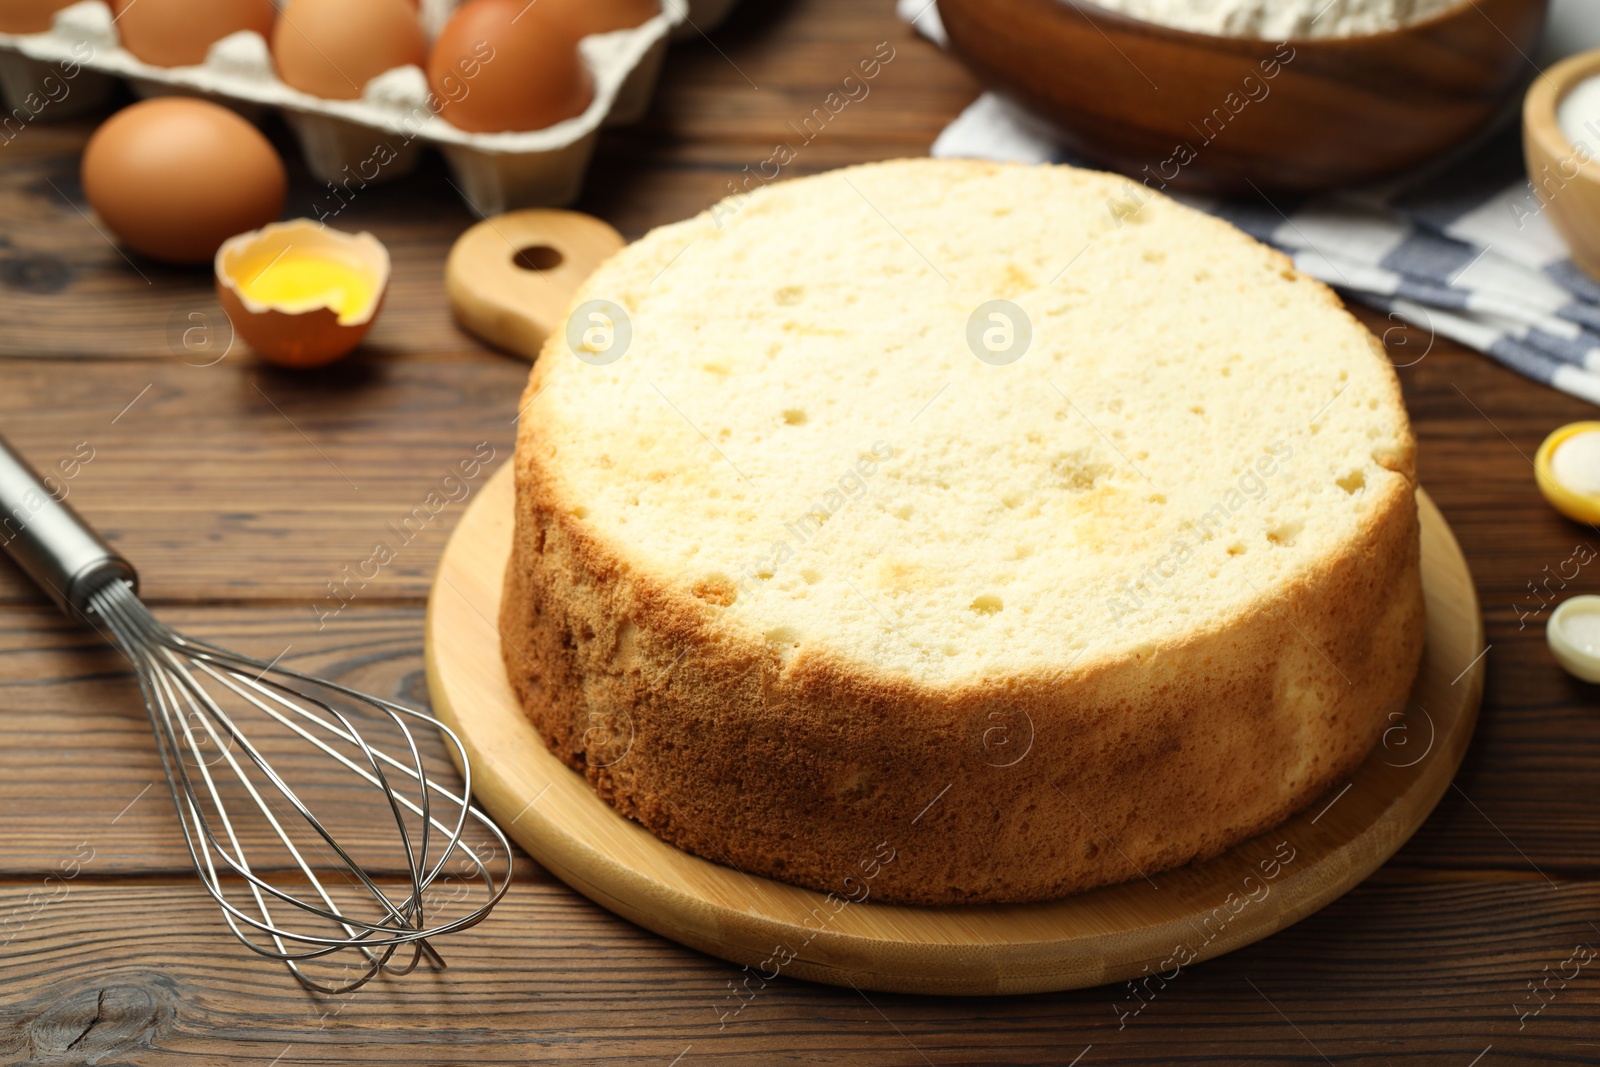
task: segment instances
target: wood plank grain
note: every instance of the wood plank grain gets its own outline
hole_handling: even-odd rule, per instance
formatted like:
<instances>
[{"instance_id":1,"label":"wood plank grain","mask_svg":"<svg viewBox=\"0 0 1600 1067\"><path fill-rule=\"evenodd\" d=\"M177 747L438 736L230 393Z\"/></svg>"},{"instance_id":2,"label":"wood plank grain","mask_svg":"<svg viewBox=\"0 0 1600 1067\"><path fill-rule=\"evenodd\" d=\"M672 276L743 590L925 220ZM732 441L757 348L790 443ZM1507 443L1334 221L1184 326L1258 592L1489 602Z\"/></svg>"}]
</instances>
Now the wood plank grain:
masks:
<instances>
[{"instance_id":1,"label":"wood plank grain","mask_svg":"<svg viewBox=\"0 0 1600 1067\"><path fill-rule=\"evenodd\" d=\"M159 597L258 596L308 598L337 577L341 564L363 560L388 521L398 522L481 440L506 457L526 368L520 361L487 353L473 360L388 360L373 354L313 375L285 374L232 358L202 369L177 362L100 364L92 375L50 359L8 361L0 417L10 438L41 468L59 464L85 441L96 455L72 486L73 500L141 566ZM1478 355L1441 341L1421 363L1401 371L1421 444L1420 473L1463 543L1488 613L1516 623L1515 605L1529 612L1561 590L1558 583L1539 592L1549 570L1560 571L1580 542L1600 547L1600 536L1563 518L1541 501L1525 458L1561 419L1583 417L1587 406L1522 380ZM442 540L430 529L421 552L379 577L392 595L421 596ZM29 596L8 572L0 574L0 601ZM1593 589L1590 566L1564 592ZM1381 318L1363 312L1375 330L1389 329Z\"/></svg>"},{"instance_id":2,"label":"wood plank grain","mask_svg":"<svg viewBox=\"0 0 1600 1067\"><path fill-rule=\"evenodd\" d=\"M494 356L477 363L359 361L310 376L269 371L256 366L106 363L90 375L50 359L7 363L0 419L9 440L43 473L58 472L71 503L139 568L152 599L271 599L338 605L329 583L351 591L350 573L369 573L360 597L422 597L458 505L510 452L517 406L528 368L520 360ZM8 563L0 567L0 600L36 602L37 595ZM394 550L393 562L378 569L362 566L380 541ZM80 458L71 479L61 463Z\"/></svg>"},{"instance_id":3,"label":"wood plank grain","mask_svg":"<svg viewBox=\"0 0 1600 1067\"><path fill-rule=\"evenodd\" d=\"M467 368L410 363L378 366L348 386L368 401L355 419L345 394L291 377L270 378L260 394L245 383L262 379L176 366L114 424L113 402L138 393L151 376L138 367L107 365L96 376L57 375L57 365L43 360L10 364L13 403L56 394L49 412L6 420L12 438L43 467L52 454L69 455L85 424L105 427L95 458L72 483L72 500L144 568L148 590L158 602L204 599L277 601L272 622L288 641L344 602L327 587L370 554L372 538L381 538L432 490L496 407L510 413L523 371L509 360ZM1489 689L1480 735L1455 791L1396 862L1455 868L1536 866L1555 873L1593 873L1600 850L1600 793L1570 787L1600 759L1600 719L1593 715L1591 689L1561 673L1546 650L1529 582L1566 560L1587 532L1543 506L1518 453L1536 447L1552 406L1580 416L1582 405L1521 382L1486 360L1443 346L1403 374L1423 439L1422 468L1468 553L1490 624ZM422 598L459 506L452 504L354 599L357 606ZM24 635L57 624L42 607L15 622L14 677L69 679L50 695L56 708L95 707L105 694L82 682L70 662L36 658ZM12 749L21 769L58 765L81 723ZM169 828L139 843L150 870L183 868ZM39 839L57 842L90 813L45 807ZM40 601L10 566L0 569L0 589L12 601ZM1464 398L1497 400L1495 423L1513 437L1514 448ZM49 863L48 845L14 853L22 870ZM118 744L149 754L142 721ZM504 418L494 448L506 455L512 425ZM19 776L48 796L63 787ZM186 427L181 442L162 437L171 424ZM1590 570L1567 591L1593 590ZM1529 394L1525 412L1504 399ZM403 653L416 671L416 638ZM363 489L351 491L340 471Z\"/></svg>"},{"instance_id":4,"label":"wood plank grain","mask_svg":"<svg viewBox=\"0 0 1600 1067\"><path fill-rule=\"evenodd\" d=\"M61 127L32 126L17 137L0 174L0 315L7 323L0 354L175 361L181 356L195 362L221 354L228 329L215 300L211 272L204 268L176 268L124 257L93 223L78 180L76 156L95 124L84 122ZM332 219L347 229L370 229L390 246L394 267L393 294L371 337L369 351L389 357L405 352L449 353L476 349L440 312L442 298L419 303L409 295L439 290L439 253L472 219L448 184L442 166L434 162L416 179L434 204L425 214L410 209L417 190L403 185L374 186L359 193L347 212ZM333 211L326 189L312 182L291 152L295 178L285 210L289 216L310 216ZM186 351L180 344L185 332L197 327L223 339L200 351Z\"/></svg>"},{"instance_id":5,"label":"wood plank grain","mask_svg":"<svg viewBox=\"0 0 1600 1067\"><path fill-rule=\"evenodd\" d=\"M820 1065L1261 1063L1387 1067L1403 1062L1464 1067L1493 1046L1487 1062L1600 1063L1592 1022L1600 1008L1600 963L1578 964L1574 949L1600 943L1592 918L1600 908L1600 887L1519 882L1466 885L1368 884L1275 938L1145 984L1020 997L965 999L866 994L777 978L752 980L740 999L746 972L659 939L613 917L559 886L522 883L484 925L440 941L451 969L381 982L338 1002L304 994L275 964L247 955L233 941L193 883L97 883L87 880L49 889L30 885L0 888L0 916L12 917L0 1003L0 1059L38 1064L210 1062L215 1059L259 1067L274 1063L518 1064L558 1059L605 1065L816 1064ZM1550 977L1542 1012L1527 985Z\"/></svg>"},{"instance_id":6,"label":"wood plank grain","mask_svg":"<svg viewBox=\"0 0 1600 1067\"><path fill-rule=\"evenodd\" d=\"M189 867L131 669L96 636L72 626L47 605L0 608L0 782L0 808L10 816L0 828L0 878L49 870L91 831L105 827L146 786L152 787L100 843L101 870L134 873L183 872ZM1600 878L1600 791L1582 787L1600 761L1600 723L1586 686L1565 676L1549 658L1542 636L1529 632L1489 652L1488 690L1477 733L1455 784L1418 833L1389 866L1424 871L1500 871L1541 878ZM166 605L157 613L173 626L269 661L287 648L286 663L388 698L429 707L422 660L423 610L420 604L375 604L358 599L320 629L309 604L201 607ZM289 761L286 769L308 775L309 796L320 805L343 797L308 761ZM382 825L376 796L362 793L354 815ZM428 755L445 775L441 748L429 738Z\"/></svg>"},{"instance_id":7,"label":"wood plank grain","mask_svg":"<svg viewBox=\"0 0 1600 1067\"><path fill-rule=\"evenodd\" d=\"M1488 691L1480 733L1457 784L1410 846L1362 887L1291 930L1174 979L1119 1031L1117 1014L1138 1006L1126 988L980 1002L857 996L778 978L720 1031L737 970L662 941L600 911L529 866L504 910L483 927L445 944L455 968L323 1006L235 946L191 880L166 880L188 865L160 786L115 818L151 776L148 729L114 658L55 618L8 567L0 571L0 836L0 917L32 916L0 953L0 1062L51 1064L523 1063L560 1057L606 1064L867 1064L1326 1063L1367 1066L1599 1062L1597 973L1591 964L1520 1030L1517 1012L1534 1006L1526 984L1561 966L1579 940L1594 944L1600 797L1589 785L1600 760L1596 691L1562 675L1544 650L1536 588L1590 532L1544 507L1526 461L1546 431L1595 410L1374 313L1357 312L1391 347L1421 441L1421 475L1466 550L1489 621ZM377 233L396 255L396 288L367 355L317 377L265 377L239 353L208 369L172 337L215 308L205 272L150 272L148 284L77 213L76 155L93 124L35 125L5 148L0 197L0 427L38 463L49 466L89 439L97 457L73 483L72 502L112 529L174 621L272 656L285 645L381 692L420 696L421 597L454 513L448 509L322 634L310 602L477 439L504 452L525 366L482 350L449 321L441 278L448 243L471 222L436 159L401 183L365 190L334 223ZM897 51L870 91L802 146L786 175L923 151L977 91L971 76L895 20L888 0L747 1L721 32L673 48L655 106L641 125L604 133L582 203L630 237L708 207L771 154L866 50L886 39ZM105 846L69 895L34 916L42 881L89 834ZM295 213L311 213L322 194L289 148ZM1599 591L1588 566L1558 594Z\"/></svg>"},{"instance_id":8,"label":"wood plank grain","mask_svg":"<svg viewBox=\"0 0 1600 1067\"><path fill-rule=\"evenodd\" d=\"M0 610L0 691L6 742L0 749L0 808L8 815L0 835L0 876L39 877L71 858L80 846L93 853L95 875L185 873L192 867L131 664L93 633L40 609ZM413 607L388 609L353 606L318 632L307 612L284 608L248 612L178 610L161 612L163 619L195 637L388 699L426 708L428 703L421 661L422 611ZM406 869L391 840L393 823L382 793L338 774L307 744L286 741L259 713L229 709L310 808L328 822L338 839L382 874ZM240 838L259 870L281 869L288 859L263 847L272 840L265 822L254 816L238 821ZM450 789L461 785L437 734L426 729L417 735L428 773ZM390 733L366 723L374 743ZM519 871L534 870L518 852ZM468 839L474 846L488 839L480 834ZM404 755L396 738L390 750Z\"/></svg>"},{"instance_id":9,"label":"wood plank grain","mask_svg":"<svg viewBox=\"0 0 1600 1067\"><path fill-rule=\"evenodd\" d=\"M642 129L687 138L704 147L751 139L760 144L816 107L856 69L860 60L874 55L881 42L892 48L892 58L868 85L866 95L843 108L837 131L860 141L920 144L912 153L921 155L954 114L976 97L980 86L957 62L894 17L888 3L863 4L849 0L793 1L739 6L712 42L696 37L673 51L651 116Z\"/></svg>"}]
</instances>

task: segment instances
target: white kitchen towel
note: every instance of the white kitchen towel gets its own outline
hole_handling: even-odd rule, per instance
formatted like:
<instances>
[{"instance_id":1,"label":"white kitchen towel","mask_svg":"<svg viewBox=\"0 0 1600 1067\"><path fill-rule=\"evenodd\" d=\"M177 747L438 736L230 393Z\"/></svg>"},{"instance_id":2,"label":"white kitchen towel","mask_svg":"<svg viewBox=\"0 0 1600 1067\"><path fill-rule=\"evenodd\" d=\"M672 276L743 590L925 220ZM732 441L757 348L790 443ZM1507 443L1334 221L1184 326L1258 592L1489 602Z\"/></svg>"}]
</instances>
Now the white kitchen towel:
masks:
<instances>
[{"instance_id":1,"label":"white kitchen towel","mask_svg":"<svg viewBox=\"0 0 1600 1067\"><path fill-rule=\"evenodd\" d=\"M1550 225L1524 171L1519 132L1514 122L1473 148L1414 175L1378 186L1311 197L1232 200L1179 196L1187 203L1222 217L1291 256L1299 270L1426 332L1472 347L1519 373L1600 405L1600 285L1573 265L1563 242ZM1062 149L1050 124L1000 94L987 91L939 135L931 155L1027 162L1081 162ZM946 43L935 0L897 0L900 15L941 46ZM1421 358L1430 342L1410 341L1410 352L1393 353L1398 360ZM1562 49L1547 42L1541 61L1577 49L1578 41ZM1600 157L1600 132L1587 147ZM1571 1L1552 20L1559 27Z\"/></svg>"}]
</instances>

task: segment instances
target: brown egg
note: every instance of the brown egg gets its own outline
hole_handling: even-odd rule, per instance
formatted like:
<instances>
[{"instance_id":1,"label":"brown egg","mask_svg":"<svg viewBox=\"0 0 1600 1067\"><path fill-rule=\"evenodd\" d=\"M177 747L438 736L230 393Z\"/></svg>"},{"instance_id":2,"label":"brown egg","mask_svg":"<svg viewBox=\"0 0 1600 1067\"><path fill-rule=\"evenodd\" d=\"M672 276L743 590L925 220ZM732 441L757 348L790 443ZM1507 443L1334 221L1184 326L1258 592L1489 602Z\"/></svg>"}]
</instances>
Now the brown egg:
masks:
<instances>
[{"instance_id":1,"label":"brown egg","mask_svg":"<svg viewBox=\"0 0 1600 1067\"><path fill-rule=\"evenodd\" d=\"M218 299L236 330L264 360L286 367L311 368L334 362L357 347L370 330L383 303L390 277L390 256L382 244L368 232L352 236L308 219L296 219L230 238L216 253L215 270Z\"/></svg>"},{"instance_id":2,"label":"brown egg","mask_svg":"<svg viewBox=\"0 0 1600 1067\"><path fill-rule=\"evenodd\" d=\"M271 144L254 126L225 107L188 97L164 97L137 103L111 116L88 141L82 161L82 183L90 204L126 247L154 259L177 263L208 262L227 237L262 226L280 216L288 186L284 164Z\"/></svg>"},{"instance_id":3,"label":"brown egg","mask_svg":"<svg viewBox=\"0 0 1600 1067\"><path fill-rule=\"evenodd\" d=\"M271 34L277 13L273 0L116 0L117 26L124 47L136 57L152 65L170 67L199 65L204 62L211 45L235 32L252 30L267 38Z\"/></svg>"},{"instance_id":4,"label":"brown egg","mask_svg":"<svg viewBox=\"0 0 1600 1067\"><path fill-rule=\"evenodd\" d=\"M552 24L561 26L576 38L636 27L661 13L660 0L536 0Z\"/></svg>"},{"instance_id":5,"label":"brown egg","mask_svg":"<svg viewBox=\"0 0 1600 1067\"><path fill-rule=\"evenodd\" d=\"M45 32L51 28L54 13L72 4L77 0L0 0L0 32L21 34Z\"/></svg>"},{"instance_id":6,"label":"brown egg","mask_svg":"<svg viewBox=\"0 0 1600 1067\"><path fill-rule=\"evenodd\" d=\"M498 132L542 129L582 113L594 99L593 77L581 59L571 32L551 22L541 2L530 5L524 0L471 0L454 14L435 44L428 68L430 86L440 102L440 113L456 127L472 132Z\"/></svg>"},{"instance_id":7,"label":"brown egg","mask_svg":"<svg viewBox=\"0 0 1600 1067\"><path fill-rule=\"evenodd\" d=\"M391 69L407 65L426 66L428 52L427 39L412 0L289 0L282 10L272 37L272 50L280 78L293 88L326 99L356 99L371 79Z\"/></svg>"}]
</instances>

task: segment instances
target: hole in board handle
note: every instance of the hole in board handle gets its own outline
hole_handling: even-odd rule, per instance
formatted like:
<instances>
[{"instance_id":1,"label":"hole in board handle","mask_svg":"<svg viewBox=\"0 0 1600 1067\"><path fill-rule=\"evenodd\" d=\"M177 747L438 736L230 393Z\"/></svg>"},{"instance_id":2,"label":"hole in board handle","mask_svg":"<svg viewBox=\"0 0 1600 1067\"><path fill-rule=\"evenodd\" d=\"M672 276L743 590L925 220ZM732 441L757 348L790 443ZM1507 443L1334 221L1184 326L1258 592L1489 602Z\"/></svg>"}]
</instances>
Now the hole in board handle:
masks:
<instances>
[{"instance_id":1,"label":"hole in board handle","mask_svg":"<svg viewBox=\"0 0 1600 1067\"><path fill-rule=\"evenodd\" d=\"M513 261L517 267L525 270L541 272L556 269L563 263L565 258L561 251L549 245L540 244L521 248L515 255Z\"/></svg>"}]
</instances>

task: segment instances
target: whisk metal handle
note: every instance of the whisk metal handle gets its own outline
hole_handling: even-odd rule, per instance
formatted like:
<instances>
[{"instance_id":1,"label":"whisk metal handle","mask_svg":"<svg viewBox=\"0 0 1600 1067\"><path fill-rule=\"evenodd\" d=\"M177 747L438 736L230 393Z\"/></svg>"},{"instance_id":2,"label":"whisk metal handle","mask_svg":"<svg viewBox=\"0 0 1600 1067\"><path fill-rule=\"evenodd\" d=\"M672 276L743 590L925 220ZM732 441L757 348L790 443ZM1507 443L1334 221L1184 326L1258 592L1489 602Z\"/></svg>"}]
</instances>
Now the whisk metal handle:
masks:
<instances>
[{"instance_id":1,"label":"whisk metal handle","mask_svg":"<svg viewBox=\"0 0 1600 1067\"><path fill-rule=\"evenodd\" d=\"M0 545L70 618L87 611L90 596L108 582L119 578L137 584L135 568L112 549L73 510L52 492L29 464L0 436Z\"/></svg>"}]
</instances>

